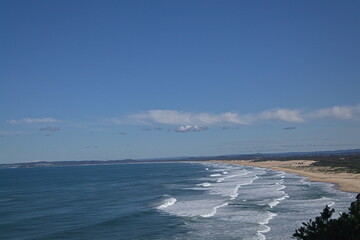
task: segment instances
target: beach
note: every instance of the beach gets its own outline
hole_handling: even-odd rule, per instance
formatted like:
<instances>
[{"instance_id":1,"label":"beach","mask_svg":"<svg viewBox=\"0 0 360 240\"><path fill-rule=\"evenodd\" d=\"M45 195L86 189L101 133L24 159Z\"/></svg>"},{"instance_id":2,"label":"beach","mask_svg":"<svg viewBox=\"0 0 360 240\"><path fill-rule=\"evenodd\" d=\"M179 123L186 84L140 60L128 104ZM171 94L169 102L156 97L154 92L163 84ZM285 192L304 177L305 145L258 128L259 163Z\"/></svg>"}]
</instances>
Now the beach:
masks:
<instances>
[{"instance_id":1,"label":"beach","mask_svg":"<svg viewBox=\"0 0 360 240\"><path fill-rule=\"evenodd\" d=\"M243 160L234 160L228 161L214 160L210 162L232 164L248 166L266 168L276 171L282 171L296 174L305 177L310 181L325 182L334 184L339 190L347 192L360 193L360 174L349 173L341 171L329 167L325 167L313 166L316 161L306 160L301 160L279 161L273 160L265 161Z\"/></svg>"}]
</instances>

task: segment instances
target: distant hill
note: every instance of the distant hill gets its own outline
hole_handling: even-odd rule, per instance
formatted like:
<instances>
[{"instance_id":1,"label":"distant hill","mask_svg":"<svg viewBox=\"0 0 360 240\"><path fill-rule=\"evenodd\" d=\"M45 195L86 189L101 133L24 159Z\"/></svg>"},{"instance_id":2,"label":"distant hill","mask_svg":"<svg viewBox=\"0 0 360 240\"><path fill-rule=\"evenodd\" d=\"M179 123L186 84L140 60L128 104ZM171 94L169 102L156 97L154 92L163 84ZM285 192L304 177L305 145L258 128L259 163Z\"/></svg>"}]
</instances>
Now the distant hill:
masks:
<instances>
[{"instance_id":1,"label":"distant hill","mask_svg":"<svg viewBox=\"0 0 360 240\"><path fill-rule=\"evenodd\" d=\"M92 165L108 165L115 164L157 162L193 161L222 160L246 160L251 159L256 161L277 160L283 161L300 159L303 160L316 160L318 165L340 167L351 169L360 172L360 149L352 149L350 150L322 151L310 152L300 152L278 153L266 153L244 154L223 155L215 156L201 156L193 157L189 156L169 158L157 158L136 160L132 159L114 160L101 161L97 160L73 161L44 161L23 163L5 164L0 164L0 168L22 168L45 167L79 166Z\"/></svg>"},{"instance_id":2,"label":"distant hill","mask_svg":"<svg viewBox=\"0 0 360 240\"><path fill-rule=\"evenodd\" d=\"M95 160L75 161L44 161L32 162L24 163L4 164L0 164L0 168L24 168L43 167L53 167L72 166L76 166L97 165L105 165L118 164L131 163L138 162L135 160L129 159L125 159L123 160L113 160L103 161Z\"/></svg>"}]
</instances>

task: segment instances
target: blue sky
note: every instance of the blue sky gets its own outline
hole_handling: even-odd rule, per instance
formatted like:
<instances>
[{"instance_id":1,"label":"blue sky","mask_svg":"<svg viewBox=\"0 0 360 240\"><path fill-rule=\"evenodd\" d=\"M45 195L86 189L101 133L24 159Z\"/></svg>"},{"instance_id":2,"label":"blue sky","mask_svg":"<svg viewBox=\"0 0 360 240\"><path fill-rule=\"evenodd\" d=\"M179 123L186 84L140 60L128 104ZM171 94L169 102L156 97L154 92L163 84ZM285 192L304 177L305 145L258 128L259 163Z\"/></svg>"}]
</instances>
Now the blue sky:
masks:
<instances>
[{"instance_id":1,"label":"blue sky","mask_svg":"<svg viewBox=\"0 0 360 240\"><path fill-rule=\"evenodd\" d=\"M360 28L359 1L215 1L211 0L181 1L17 1L1 0L0 8L0 163L36 161L143 158L231 154L240 153L310 151L360 148Z\"/></svg>"}]
</instances>

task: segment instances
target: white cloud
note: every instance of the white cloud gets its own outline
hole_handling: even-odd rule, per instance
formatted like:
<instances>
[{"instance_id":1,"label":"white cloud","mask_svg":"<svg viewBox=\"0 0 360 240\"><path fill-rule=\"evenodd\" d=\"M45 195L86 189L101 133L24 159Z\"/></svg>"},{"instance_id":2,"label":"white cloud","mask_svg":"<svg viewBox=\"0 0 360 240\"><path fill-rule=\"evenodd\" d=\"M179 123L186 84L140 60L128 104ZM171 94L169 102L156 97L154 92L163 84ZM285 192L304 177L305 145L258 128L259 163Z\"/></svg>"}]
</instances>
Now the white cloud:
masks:
<instances>
[{"instance_id":1,"label":"white cloud","mask_svg":"<svg viewBox=\"0 0 360 240\"><path fill-rule=\"evenodd\" d=\"M298 110L280 109L276 109L274 110L270 110L262 112L259 116L260 119L267 120L278 120L286 122L294 122L292 123L300 122L304 122L305 120L301 115L300 111Z\"/></svg>"},{"instance_id":2,"label":"white cloud","mask_svg":"<svg viewBox=\"0 0 360 240\"><path fill-rule=\"evenodd\" d=\"M192 121L192 114L188 113L185 113L173 110L149 110L147 114L145 113L144 115L154 122L168 124L178 124L191 123Z\"/></svg>"},{"instance_id":3,"label":"white cloud","mask_svg":"<svg viewBox=\"0 0 360 240\"><path fill-rule=\"evenodd\" d=\"M143 124L156 123L174 125L179 125L192 124L203 125L228 124L230 123L235 124L248 124L236 113L228 112L219 114L201 113L192 113L184 112L173 110L149 110L149 111L142 113L128 116L128 118L134 122Z\"/></svg>"},{"instance_id":4,"label":"white cloud","mask_svg":"<svg viewBox=\"0 0 360 240\"><path fill-rule=\"evenodd\" d=\"M181 126L175 129L176 132L195 132L204 131L208 129L208 128L204 126L194 125L185 125Z\"/></svg>"},{"instance_id":5,"label":"white cloud","mask_svg":"<svg viewBox=\"0 0 360 240\"><path fill-rule=\"evenodd\" d=\"M331 108L328 108L320 109L309 114L310 117L315 118L329 118L347 120L360 120L360 105L356 105L358 106L335 106Z\"/></svg>"},{"instance_id":6,"label":"white cloud","mask_svg":"<svg viewBox=\"0 0 360 240\"><path fill-rule=\"evenodd\" d=\"M27 124L44 123L52 123L59 122L61 121L53 118L48 117L46 118L27 118L16 120L13 119L8 121L8 123L13 124Z\"/></svg>"},{"instance_id":7,"label":"white cloud","mask_svg":"<svg viewBox=\"0 0 360 240\"><path fill-rule=\"evenodd\" d=\"M352 120L360 120L360 105L354 106L335 106L330 108L326 108L313 111L305 111L298 109L288 109L284 108L272 109L256 113L252 113L242 114L234 112L212 113L203 113L185 112L174 110L164 110L158 109L130 115L120 119L113 119L112 122L119 124L129 124L152 125L156 124L177 125L201 126L222 125L247 125L272 121L275 121L291 123L301 123L308 122L315 119L329 119Z\"/></svg>"}]
</instances>

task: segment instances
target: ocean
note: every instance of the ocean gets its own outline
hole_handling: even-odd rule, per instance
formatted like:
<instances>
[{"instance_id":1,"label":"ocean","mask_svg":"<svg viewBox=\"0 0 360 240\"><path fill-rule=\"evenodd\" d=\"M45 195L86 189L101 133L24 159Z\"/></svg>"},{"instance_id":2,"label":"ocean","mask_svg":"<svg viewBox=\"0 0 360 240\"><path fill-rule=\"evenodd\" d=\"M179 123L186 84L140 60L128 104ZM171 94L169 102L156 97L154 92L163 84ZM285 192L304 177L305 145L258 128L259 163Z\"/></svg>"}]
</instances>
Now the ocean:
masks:
<instances>
[{"instance_id":1,"label":"ocean","mask_svg":"<svg viewBox=\"0 0 360 240\"><path fill-rule=\"evenodd\" d=\"M326 204L337 210L336 217L339 212L346 211L355 198L355 194L338 191L331 184L306 181L304 178L288 173L273 171L266 169L225 164L201 163L147 163L143 164L130 164L64 167L0 169L0 240L61 239L147 239L179 240L188 239L235 239L254 240L271 239L275 240L290 239L296 228L300 227L302 222L319 215Z\"/></svg>"}]
</instances>

